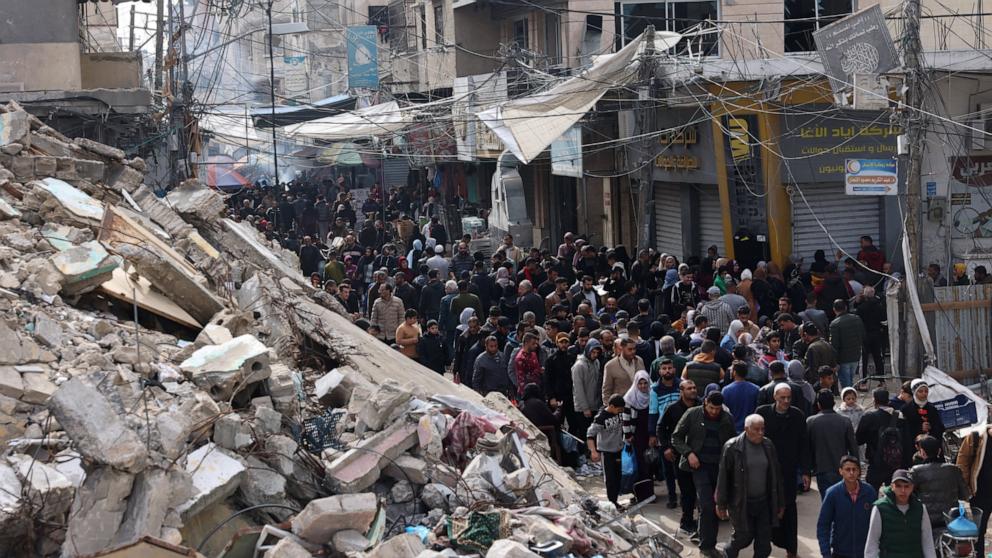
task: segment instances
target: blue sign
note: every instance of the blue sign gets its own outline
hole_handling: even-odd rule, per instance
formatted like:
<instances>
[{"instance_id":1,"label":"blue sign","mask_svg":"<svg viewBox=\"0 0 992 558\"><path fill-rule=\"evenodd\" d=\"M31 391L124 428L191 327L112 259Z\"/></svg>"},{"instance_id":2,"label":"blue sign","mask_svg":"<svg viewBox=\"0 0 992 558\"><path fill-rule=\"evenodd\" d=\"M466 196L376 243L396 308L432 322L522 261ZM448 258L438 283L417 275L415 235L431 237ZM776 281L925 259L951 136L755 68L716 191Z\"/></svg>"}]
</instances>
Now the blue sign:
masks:
<instances>
[{"instance_id":1,"label":"blue sign","mask_svg":"<svg viewBox=\"0 0 992 558\"><path fill-rule=\"evenodd\" d=\"M955 427L975 424L978 420L976 403L965 395L960 394L951 399L932 402L940 414L941 419L945 427L949 429Z\"/></svg>"},{"instance_id":2,"label":"blue sign","mask_svg":"<svg viewBox=\"0 0 992 558\"><path fill-rule=\"evenodd\" d=\"M349 88L364 88L377 89L379 85L377 50L378 30L376 26L349 26L346 33L348 72L348 82Z\"/></svg>"},{"instance_id":3,"label":"blue sign","mask_svg":"<svg viewBox=\"0 0 992 558\"><path fill-rule=\"evenodd\" d=\"M847 159L845 163L845 176L846 194L851 195L898 195L898 171L896 159Z\"/></svg>"},{"instance_id":4,"label":"blue sign","mask_svg":"<svg viewBox=\"0 0 992 558\"><path fill-rule=\"evenodd\" d=\"M937 183L929 180L926 184L926 195L927 199L934 199L937 195Z\"/></svg>"}]
</instances>

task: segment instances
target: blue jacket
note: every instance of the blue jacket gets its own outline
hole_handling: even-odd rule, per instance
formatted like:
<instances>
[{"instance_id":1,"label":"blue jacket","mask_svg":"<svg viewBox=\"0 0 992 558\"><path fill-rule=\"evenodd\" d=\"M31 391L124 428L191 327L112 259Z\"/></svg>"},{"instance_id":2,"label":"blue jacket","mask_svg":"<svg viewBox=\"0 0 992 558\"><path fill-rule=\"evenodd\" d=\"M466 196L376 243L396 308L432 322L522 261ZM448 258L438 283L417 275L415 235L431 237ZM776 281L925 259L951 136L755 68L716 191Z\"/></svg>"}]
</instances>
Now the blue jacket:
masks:
<instances>
[{"instance_id":1,"label":"blue jacket","mask_svg":"<svg viewBox=\"0 0 992 558\"><path fill-rule=\"evenodd\" d=\"M822 557L829 558L835 554L851 558L863 558L868 533L870 517L873 503L877 498L876 490L869 484L861 482L857 502L852 502L842 481L830 487L827 491L821 506L817 524L817 537Z\"/></svg>"},{"instance_id":2,"label":"blue jacket","mask_svg":"<svg viewBox=\"0 0 992 558\"><path fill-rule=\"evenodd\" d=\"M723 388L722 392L725 400L725 404L733 417L736 430L740 434L744 429L744 423L747 416L754 413L757 407L757 401L759 390L758 386L746 381L740 382L734 381Z\"/></svg>"}]
</instances>

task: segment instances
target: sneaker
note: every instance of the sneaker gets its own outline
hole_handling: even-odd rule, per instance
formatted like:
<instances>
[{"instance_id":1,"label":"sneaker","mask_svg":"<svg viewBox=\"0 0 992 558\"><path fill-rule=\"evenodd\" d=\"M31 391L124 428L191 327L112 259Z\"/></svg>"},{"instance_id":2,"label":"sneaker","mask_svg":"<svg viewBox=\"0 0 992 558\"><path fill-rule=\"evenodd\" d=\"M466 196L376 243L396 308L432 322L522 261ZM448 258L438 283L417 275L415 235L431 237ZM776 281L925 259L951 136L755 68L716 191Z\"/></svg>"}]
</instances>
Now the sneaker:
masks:
<instances>
[{"instance_id":1,"label":"sneaker","mask_svg":"<svg viewBox=\"0 0 992 558\"><path fill-rule=\"evenodd\" d=\"M689 541L697 545L700 543L700 537L698 531L691 531L689 534Z\"/></svg>"}]
</instances>

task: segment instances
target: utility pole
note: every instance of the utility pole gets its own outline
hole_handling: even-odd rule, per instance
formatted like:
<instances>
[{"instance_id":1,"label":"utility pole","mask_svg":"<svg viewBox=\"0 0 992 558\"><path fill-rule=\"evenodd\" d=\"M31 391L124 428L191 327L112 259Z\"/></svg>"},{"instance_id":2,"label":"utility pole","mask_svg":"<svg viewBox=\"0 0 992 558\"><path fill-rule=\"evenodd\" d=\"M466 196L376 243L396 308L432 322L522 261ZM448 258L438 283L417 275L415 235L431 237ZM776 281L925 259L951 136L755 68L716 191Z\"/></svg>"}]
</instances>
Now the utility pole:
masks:
<instances>
[{"instance_id":1,"label":"utility pole","mask_svg":"<svg viewBox=\"0 0 992 558\"><path fill-rule=\"evenodd\" d=\"M128 52L134 52L135 32L135 7L133 4L130 9L130 18L129 35Z\"/></svg>"},{"instance_id":2,"label":"utility pole","mask_svg":"<svg viewBox=\"0 0 992 558\"><path fill-rule=\"evenodd\" d=\"M164 35L163 31L164 27L164 0L156 0L155 54L154 63L154 90L161 91L163 83L163 78L162 74L163 68L163 43Z\"/></svg>"},{"instance_id":3,"label":"utility pole","mask_svg":"<svg viewBox=\"0 0 992 558\"><path fill-rule=\"evenodd\" d=\"M640 139L641 153L638 163L641 167L638 194L637 198L641 206L641 215L637 237L637 243L634 252L654 245L655 230L652 226L655 201L653 197L654 143L654 137L649 136ZM637 130L638 134L648 134L657 128L657 109L651 101L654 97L655 43L655 27L649 24L645 30L645 47L639 69L638 108L637 117L638 123Z\"/></svg>"},{"instance_id":4,"label":"utility pole","mask_svg":"<svg viewBox=\"0 0 992 558\"><path fill-rule=\"evenodd\" d=\"M273 167L275 186L279 186L279 174L276 131L276 112L274 74L273 22L272 19L272 12L274 0L268 0L266 12L268 20L268 45L270 61L270 91L271 113L271 124Z\"/></svg>"},{"instance_id":5,"label":"utility pole","mask_svg":"<svg viewBox=\"0 0 992 558\"><path fill-rule=\"evenodd\" d=\"M906 90L902 118L903 132L906 144L908 157L907 179L905 196L906 204L906 217L905 232L909 245L908 261L904 262L907 275L919 279L921 232L921 182L923 151L926 122L922 109L923 101L923 84L922 47L920 39L920 0L905 0L903 7L904 29L902 39ZM921 343L911 341L907 346L905 374L918 377L922 371L920 364L923 359L921 353ZM911 315L906 321L907 339L919 340L921 335L929 335L927 325L918 323L914 312L906 312Z\"/></svg>"}]
</instances>

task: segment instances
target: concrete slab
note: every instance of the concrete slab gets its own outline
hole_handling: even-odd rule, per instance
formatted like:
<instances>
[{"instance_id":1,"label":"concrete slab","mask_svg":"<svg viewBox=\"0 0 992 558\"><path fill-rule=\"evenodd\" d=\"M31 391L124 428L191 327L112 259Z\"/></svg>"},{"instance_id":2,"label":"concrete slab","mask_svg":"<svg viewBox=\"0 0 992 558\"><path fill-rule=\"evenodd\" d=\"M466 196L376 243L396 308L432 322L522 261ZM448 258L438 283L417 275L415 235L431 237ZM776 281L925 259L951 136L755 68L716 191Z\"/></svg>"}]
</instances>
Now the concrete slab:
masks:
<instances>
[{"instance_id":1,"label":"concrete slab","mask_svg":"<svg viewBox=\"0 0 992 558\"><path fill-rule=\"evenodd\" d=\"M22 379L24 388L24 392L20 398L23 401L30 404L39 405L45 404L48 400L56 391L58 387L49 379L47 371L43 373L30 373L22 374Z\"/></svg>"},{"instance_id":2,"label":"concrete slab","mask_svg":"<svg viewBox=\"0 0 992 558\"><path fill-rule=\"evenodd\" d=\"M99 290L112 297L133 304L137 304L138 307L178 323L195 329L201 327L201 323L186 311L165 295L154 289L149 281L143 277L130 275L120 268L115 268L112 273L111 277L100 285Z\"/></svg>"},{"instance_id":3,"label":"concrete slab","mask_svg":"<svg viewBox=\"0 0 992 558\"><path fill-rule=\"evenodd\" d=\"M393 537L373 549L369 554L369 558L416 558L426 548L418 536L409 533L405 533Z\"/></svg>"},{"instance_id":4,"label":"concrete slab","mask_svg":"<svg viewBox=\"0 0 992 558\"><path fill-rule=\"evenodd\" d=\"M76 295L94 290L104 283L112 278L112 274L119 264L118 260L112 257L98 241L90 241L79 245L70 247L53 255L50 259L55 268L62 276L62 292L68 295Z\"/></svg>"},{"instance_id":5,"label":"concrete slab","mask_svg":"<svg viewBox=\"0 0 992 558\"><path fill-rule=\"evenodd\" d=\"M185 522L213 504L230 496L237 490L245 474L246 468L241 462L227 454L224 450L213 443L208 443L188 455L185 470L193 476L193 495L184 503L178 506L177 510Z\"/></svg>"},{"instance_id":6,"label":"concrete slab","mask_svg":"<svg viewBox=\"0 0 992 558\"><path fill-rule=\"evenodd\" d=\"M20 373L11 366L0 366L0 394L15 399L19 399L24 392L23 382Z\"/></svg>"},{"instance_id":7,"label":"concrete slab","mask_svg":"<svg viewBox=\"0 0 992 558\"><path fill-rule=\"evenodd\" d=\"M292 519L292 530L295 535L315 544L327 544L337 531L352 530L364 532L368 529L378 510L378 501L376 495L371 493L337 495L310 501L303 510Z\"/></svg>"},{"instance_id":8,"label":"concrete slab","mask_svg":"<svg viewBox=\"0 0 992 558\"><path fill-rule=\"evenodd\" d=\"M45 178L39 181L33 182L28 186L40 188L44 191L75 219L86 225L97 225L101 221L104 211L103 204L77 188L61 180L54 178Z\"/></svg>"},{"instance_id":9,"label":"concrete slab","mask_svg":"<svg viewBox=\"0 0 992 558\"><path fill-rule=\"evenodd\" d=\"M48 408L75 444L81 454L94 461L136 474L144 468L147 460L147 450L135 432L129 428L102 393L78 378L74 378L61 385L48 402Z\"/></svg>"},{"instance_id":10,"label":"concrete slab","mask_svg":"<svg viewBox=\"0 0 992 558\"><path fill-rule=\"evenodd\" d=\"M226 210L226 203L223 197L219 193L196 180L186 180L177 187L167 193L166 200L176 212L193 222L208 224L214 223L222 217Z\"/></svg>"},{"instance_id":11,"label":"concrete slab","mask_svg":"<svg viewBox=\"0 0 992 558\"><path fill-rule=\"evenodd\" d=\"M24 111L15 111L0 114L0 146L17 142L23 145L30 145L30 119L28 113Z\"/></svg>"},{"instance_id":12,"label":"concrete slab","mask_svg":"<svg viewBox=\"0 0 992 558\"><path fill-rule=\"evenodd\" d=\"M417 443L417 425L403 420L395 423L384 430L362 441L355 447L347 451L327 466L325 480L336 492L349 493L359 492L373 485L379 478L382 470L390 461L405 453Z\"/></svg>"},{"instance_id":13,"label":"concrete slab","mask_svg":"<svg viewBox=\"0 0 992 558\"><path fill-rule=\"evenodd\" d=\"M34 510L39 510L44 518L49 519L58 518L68 511L73 499L75 488L71 481L56 469L25 454L12 454L6 459L14 467L19 478L26 490L26 495Z\"/></svg>"},{"instance_id":14,"label":"concrete slab","mask_svg":"<svg viewBox=\"0 0 992 558\"><path fill-rule=\"evenodd\" d=\"M208 345L197 350L187 359L180 364L180 369L189 376L197 386L210 392L211 396L218 400L226 400L249 384L264 380L270 376L268 347L251 335L243 335L220 345Z\"/></svg>"}]
</instances>

